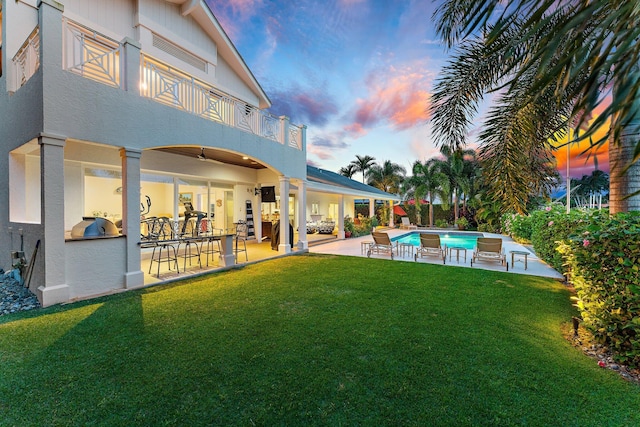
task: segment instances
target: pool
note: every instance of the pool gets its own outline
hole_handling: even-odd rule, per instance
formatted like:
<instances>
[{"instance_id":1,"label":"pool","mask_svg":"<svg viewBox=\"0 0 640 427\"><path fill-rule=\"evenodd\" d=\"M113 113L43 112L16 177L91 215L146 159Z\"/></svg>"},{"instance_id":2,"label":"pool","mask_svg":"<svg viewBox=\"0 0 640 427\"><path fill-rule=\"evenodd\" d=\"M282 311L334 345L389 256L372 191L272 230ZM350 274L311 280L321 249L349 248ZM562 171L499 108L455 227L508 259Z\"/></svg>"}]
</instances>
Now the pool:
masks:
<instances>
[{"instance_id":1,"label":"pool","mask_svg":"<svg viewBox=\"0 0 640 427\"><path fill-rule=\"evenodd\" d=\"M441 244L450 247L462 247L470 250L475 248L477 239L477 238L485 236L481 233L471 233L467 232L457 233L447 233L443 232L439 233L428 232L423 234L438 234L441 240ZM420 232L414 232L391 239L400 243L409 243L415 246L420 246Z\"/></svg>"}]
</instances>

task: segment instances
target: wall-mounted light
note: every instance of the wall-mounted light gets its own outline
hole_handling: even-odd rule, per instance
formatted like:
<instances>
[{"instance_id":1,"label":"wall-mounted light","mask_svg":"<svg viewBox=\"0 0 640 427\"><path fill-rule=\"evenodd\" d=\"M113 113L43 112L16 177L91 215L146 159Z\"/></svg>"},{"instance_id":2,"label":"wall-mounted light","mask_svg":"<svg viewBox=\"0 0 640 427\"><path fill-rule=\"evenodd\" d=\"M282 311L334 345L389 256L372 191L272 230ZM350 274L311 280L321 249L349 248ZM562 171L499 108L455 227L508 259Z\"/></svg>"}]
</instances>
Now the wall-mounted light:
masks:
<instances>
[{"instance_id":1,"label":"wall-mounted light","mask_svg":"<svg viewBox=\"0 0 640 427\"><path fill-rule=\"evenodd\" d=\"M202 161L204 161L206 160L205 151L204 147L201 148L201 153L197 155L197 158Z\"/></svg>"},{"instance_id":2,"label":"wall-mounted light","mask_svg":"<svg viewBox=\"0 0 640 427\"><path fill-rule=\"evenodd\" d=\"M261 193L261 189L259 188L254 188L254 195L256 196L260 194Z\"/></svg>"}]
</instances>

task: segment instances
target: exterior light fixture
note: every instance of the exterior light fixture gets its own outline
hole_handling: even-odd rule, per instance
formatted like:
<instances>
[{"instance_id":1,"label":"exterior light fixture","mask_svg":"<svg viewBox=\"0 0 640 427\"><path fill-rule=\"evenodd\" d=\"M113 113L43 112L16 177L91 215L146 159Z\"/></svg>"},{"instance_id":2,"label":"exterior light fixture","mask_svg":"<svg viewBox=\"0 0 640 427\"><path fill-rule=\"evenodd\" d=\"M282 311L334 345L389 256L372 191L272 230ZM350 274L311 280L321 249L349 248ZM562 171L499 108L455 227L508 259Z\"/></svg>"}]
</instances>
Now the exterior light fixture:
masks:
<instances>
[{"instance_id":1,"label":"exterior light fixture","mask_svg":"<svg viewBox=\"0 0 640 427\"><path fill-rule=\"evenodd\" d=\"M201 153L197 155L197 158L202 161L204 161L206 160L205 151L204 147L201 148Z\"/></svg>"}]
</instances>

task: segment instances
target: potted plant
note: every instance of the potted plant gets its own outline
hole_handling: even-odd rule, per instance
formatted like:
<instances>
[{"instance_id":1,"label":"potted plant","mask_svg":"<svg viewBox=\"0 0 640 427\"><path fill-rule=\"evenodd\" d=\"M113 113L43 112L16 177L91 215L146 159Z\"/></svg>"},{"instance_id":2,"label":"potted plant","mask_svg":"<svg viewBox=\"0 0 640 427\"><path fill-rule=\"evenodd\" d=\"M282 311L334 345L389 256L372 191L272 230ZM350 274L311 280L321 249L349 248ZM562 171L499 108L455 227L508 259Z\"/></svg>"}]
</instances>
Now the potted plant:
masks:
<instances>
[{"instance_id":1,"label":"potted plant","mask_svg":"<svg viewBox=\"0 0 640 427\"><path fill-rule=\"evenodd\" d=\"M344 224L345 238L349 238L355 230L355 225L354 223L349 216L345 216L344 220Z\"/></svg>"},{"instance_id":2,"label":"potted plant","mask_svg":"<svg viewBox=\"0 0 640 427\"><path fill-rule=\"evenodd\" d=\"M457 225L459 230L463 230L469 225L469 221L464 216L457 219L456 224Z\"/></svg>"}]
</instances>

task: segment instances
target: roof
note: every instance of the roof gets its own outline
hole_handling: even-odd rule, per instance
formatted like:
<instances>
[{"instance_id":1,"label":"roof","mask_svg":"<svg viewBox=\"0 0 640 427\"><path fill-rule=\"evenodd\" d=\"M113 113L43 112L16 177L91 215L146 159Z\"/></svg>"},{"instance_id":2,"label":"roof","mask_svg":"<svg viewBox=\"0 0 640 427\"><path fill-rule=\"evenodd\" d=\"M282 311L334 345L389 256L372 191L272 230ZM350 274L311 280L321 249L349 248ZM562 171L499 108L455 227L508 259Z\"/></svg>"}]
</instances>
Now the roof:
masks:
<instances>
[{"instance_id":1,"label":"roof","mask_svg":"<svg viewBox=\"0 0 640 427\"><path fill-rule=\"evenodd\" d=\"M369 185L364 184L337 173L307 165L307 179L309 183L309 189L330 192L330 188L325 187L328 186L333 187L336 193L346 194L364 198L371 198L393 200L400 201L401 197L381 190Z\"/></svg>"},{"instance_id":2,"label":"roof","mask_svg":"<svg viewBox=\"0 0 640 427\"><path fill-rule=\"evenodd\" d=\"M181 5L181 13L184 15L191 15L213 39L217 46L219 54L225 59L240 78L256 95L260 99L259 108L270 108L271 102L261 86L228 36L213 13L208 4L203 0L165 0L168 2Z\"/></svg>"}]
</instances>

